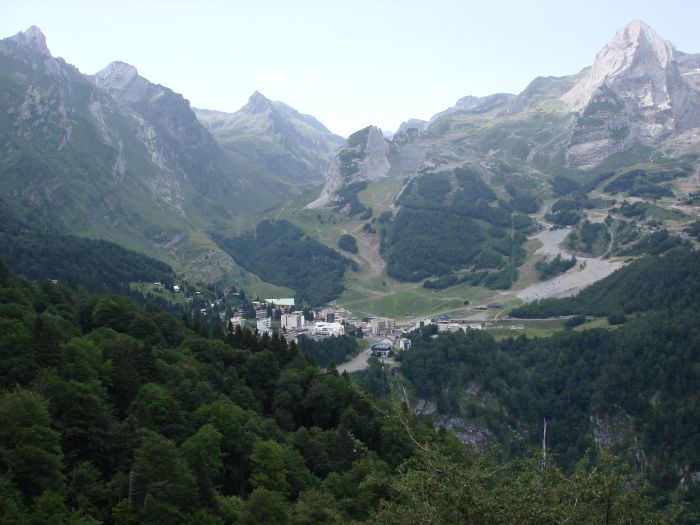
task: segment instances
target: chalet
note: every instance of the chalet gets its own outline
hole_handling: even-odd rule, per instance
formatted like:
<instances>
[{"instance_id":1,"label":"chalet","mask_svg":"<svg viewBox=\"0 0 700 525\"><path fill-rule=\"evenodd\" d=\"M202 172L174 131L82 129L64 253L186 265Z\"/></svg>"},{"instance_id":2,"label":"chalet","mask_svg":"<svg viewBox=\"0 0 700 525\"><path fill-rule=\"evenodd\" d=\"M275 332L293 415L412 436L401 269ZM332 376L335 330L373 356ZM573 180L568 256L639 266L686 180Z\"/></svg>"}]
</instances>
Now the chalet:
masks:
<instances>
[{"instance_id":1,"label":"chalet","mask_svg":"<svg viewBox=\"0 0 700 525\"><path fill-rule=\"evenodd\" d=\"M455 322L439 322L438 325L438 332L457 332L463 329L463 325Z\"/></svg>"},{"instance_id":2,"label":"chalet","mask_svg":"<svg viewBox=\"0 0 700 525\"><path fill-rule=\"evenodd\" d=\"M295 302L294 298L270 298L264 300L264 302L275 307L279 307L282 312L288 312L295 306Z\"/></svg>"},{"instance_id":3,"label":"chalet","mask_svg":"<svg viewBox=\"0 0 700 525\"><path fill-rule=\"evenodd\" d=\"M416 323L413 328L413 329L418 330L423 329L423 328L432 324L432 320L429 318L423 318L416 322Z\"/></svg>"}]
</instances>

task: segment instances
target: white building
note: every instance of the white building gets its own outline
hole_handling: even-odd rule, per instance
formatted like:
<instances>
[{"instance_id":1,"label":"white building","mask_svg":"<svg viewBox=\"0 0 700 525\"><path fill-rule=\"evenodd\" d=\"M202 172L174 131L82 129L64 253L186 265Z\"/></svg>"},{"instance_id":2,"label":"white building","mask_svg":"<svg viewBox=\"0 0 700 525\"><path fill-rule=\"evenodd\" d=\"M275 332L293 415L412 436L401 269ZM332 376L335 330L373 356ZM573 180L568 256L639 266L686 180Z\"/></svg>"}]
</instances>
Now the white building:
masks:
<instances>
[{"instance_id":1,"label":"white building","mask_svg":"<svg viewBox=\"0 0 700 525\"><path fill-rule=\"evenodd\" d=\"M438 322L438 332L457 332L462 329L463 329L463 325L453 322Z\"/></svg>"},{"instance_id":2,"label":"white building","mask_svg":"<svg viewBox=\"0 0 700 525\"><path fill-rule=\"evenodd\" d=\"M271 334L272 330L272 319L268 317L269 318L264 318L256 320L256 325L257 329L260 334L265 333Z\"/></svg>"},{"instance_id":3,"label":"white building","mask_svg":"<svg viewBox=\"0 0 700 525\"><path fill-rule=\"evenodd\" d=\"M313 335L320 336L339 336L344 334L344 328L342 324L338 323L329 323L321 321L318 321L313 324L311 331Z\"/></svg>"},{"instance_id":4,"label":"white building","mask_svg":"<svg viewBox=\"0 0 700 525\"><path fill-rule=\"evenodd\" d=\"M399 351L405 351L410 349L411 347L411 343L410 339L403 337L396 337L393 344L394 349L398 350Z\"/></svg>"},{"instance_id":5,"label":"white building","mask_svg":"<svg viewBox=\"0 0 700 525\"><path fill-rule=\"evenodd\" d=\"M238 326L239 326L243 329L246 325L246 321L244 317L240 316L235 316L231 318L230 317L230 322L232 325L234 329Z\"/></svg>"},{"instance_id":6,"label":"white building","mask_svg":"<svg viewBox=\"0 0 700 525\"><path fill-rule=\"evenodd\" d=\"M305 325L305 321L304 317L303 312L293 312L289 314L281 314L281 327L289 331L298 331L303 329Z\"/></svg>"}]
</instances>

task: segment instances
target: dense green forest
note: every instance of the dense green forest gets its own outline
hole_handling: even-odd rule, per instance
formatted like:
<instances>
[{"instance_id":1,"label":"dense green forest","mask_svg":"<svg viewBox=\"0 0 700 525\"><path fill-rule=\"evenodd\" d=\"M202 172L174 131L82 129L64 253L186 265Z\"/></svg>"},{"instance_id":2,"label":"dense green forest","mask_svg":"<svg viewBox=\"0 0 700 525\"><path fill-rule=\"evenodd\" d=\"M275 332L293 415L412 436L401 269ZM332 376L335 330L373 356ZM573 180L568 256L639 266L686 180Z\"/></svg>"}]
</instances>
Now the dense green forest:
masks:
<instances>
[{"instance_id":1,"label":"dense green forest","mask_svg":"<svg viewBox=\"0 0 700 525\"><path fill-rule=\"evenodd\" d=\"M685 248L677 248L662 256L650 256L637 260L618 270L606 278L586 288L573 298L539 300L515 309L509 314L514 317L527 318L540 318L578 314L604 316L622 312L629 314L653 311L671 311L700 308L700 255Z\"/></svg>"},{"instance_id":2,"label":"dense green forest","mask_svg":"<svg viewBox=\"0 0 700 525\"><path fill-rule=\"evenodd\" d=\"M351 216L359 215L361 219L369 219L372 214L372 209L367 207L359 201L357 194L361 191L367 188L367 181L359 181L344 185L337 193L337 199L334 208L339 211L347 207L348 215Z\"/></svg>"},{"instance_id":3,"label":"dense green forest","mask_svg":"<svg viewBox=\"0 0 700 525\"><path fill-rule=\"evenodd\" d=\"M606 225L601 223L592 223L585 219L578 227L567 236L566 241L566 246L577 252L599 256L605 254L608 249L611 238L610 234Z\"/></svg>"},{"instance_id":4,"label":"dense green forest","mask_svg":"<svg viewBox=\"0 0 700 525\"><path fill-rule=\"evenodd\" d=\"M459 168L448 172L427 173L409 183L397 201L401 206L399 211L381 230L382 238L381 247L389 275L402 281L417 281L433 276L448 276L459 270L470 267L500 270L487 280L495 288L509 288L513 278L518 278L515 268L524 262L525 253L521 246L533 224L527 215L513 211L509 203L497 200L494 192L485 184L476 169Z\"/></svg>"},{"instance_id":5,"label":"dense green forest","mask_svg":"<svg viewBox=\"0 0 700 525\"><path fill-rule=\"evenodd\" d=\"M28 225L14 218L6 207L0 203L0 255L13 270L32 280L52 279L60 282L71 288L83 287L92 293L104 293L125 292L131 282L150 282L159 281L169 283L175 278L172 268L165 263L123 248L116 244L107 241L90 239L61 234L49 226L42 228Z\"/></svg>"},{"instance_id":6,"label":"dense green forest","mask_svg":"<svg viewBox=\"0 0 700 525\"><path fill-rule=\"evenodd\" d=\"M569 259L562 259L561 254L558 254L550 260L544 260L538 261L535 265L540 280L546 280L566 272L571 268L576 265L577 261L576 256Z\"/></svg>"},{"instance_id":7,"label":"dense green forest","mask_svg":"<svg viewBox=\"0 0 700 525\"><path fill-rule=\"evenodd\" d=\"M138 307L119 297L78 294L48 281L37 287L17 278L0 261L0 467L0 522L10 524L267 524L415 523L416 517L428 523L585 523L592 517L607 523L683 521L677 508L657 509L637 475L604 455L584 460L569 474L537 456L500 463L495 456L477 456L447 431L437 432L404 409L374 400L332 368L325 373L279 335L259 337L238 329L220 337L203 337L182 321L150 306Z\"/></svg>"},{"instance_id":8,"label":"dense green forest","mask_svg":"<svg viewBox=\"0 0 700 525\"><path fill-rule=\"evenodd\" d=\"M676 177L683 175L686 172L680 172L648 173L644 170L638 169L634 169L622 174L606 185L602 190L608 193L615 194L625 192L631 196L657 199L662 197L673 196L673 194L669 187L658 184L669 181Z\"/></svg>"},{"instance_id":9,"label":"dense green forest","mask_svg":"<svg viewBox=\"0 0 700 525\"><path fill-rule=\"evenodd\" d=\"M217 241L224 250L234 257L239 264L268 282L294 289L297 302L314 306L323 304L337 297L343 290L343 280L346 269L356 266L354 262L306 235L302 230L285 220L273 221L267 220L258 223L254 232L244 233L238 237L228 238L217 237Z\"/></svg>"},{"instance_id":10,"label":"dense green forest","mask_svg":"<svg viewBox=\"0 0 700 525\"><path fill-rule=\"evenodd\" d=\"M519 455L523 446L537 447L542 442L543 420L547 421L546 445L558 462L568 470L598 443L604 443L623 455L639 469L650 477L658 496L685 499L700 510L700 486L686 481L700 466L700 420L695 416L700 403L700 315L692 308L673 314L662 312L631 320L617 330L566 331L545 339L530 339L525 336L498 342L489 334L479 331L441 335L435 340L427 333L413 336L413 348L401 356L401 371L417 397L436 401L439 412L465 417L471 423L489 429L502 447L501 452L506 458Z\"/></svg>"},{"instance_id":11,"label":"dense green forest","mask_svg":"<svg viewBox=\"0 0 700 525\"><path fill-rule=\"evenodd\" d=\"M700 221L695 221L692 223L684 229L684 231L697 240L700 240Z\"/></svg>"},{"instance_id":12,"label":"dense green forest","mask_svg":"<svg viewBox=\"0 0 700 525\"><path fill-rule=\"evenodd\" d=\"M347 335L337 336L320 340L316 340L306 337L299 338L298 345L299 351L304 354L309 355L318 366L325 367L332 363L341 363L350 359L358 353L358 345L356 339Z\"/></svg>"},{"instance_id":13,"label":"dense green forest","mask_svg":"<svg viewBox=\"0 0 700 525\"><path fill-rule=\"evenodd\" d=\"M349 234L343 234L339 239L338 243L338 247L343 250L354 254L358 253L358 249L357 242L355 237Z\"/></svg>"}]
</instances>

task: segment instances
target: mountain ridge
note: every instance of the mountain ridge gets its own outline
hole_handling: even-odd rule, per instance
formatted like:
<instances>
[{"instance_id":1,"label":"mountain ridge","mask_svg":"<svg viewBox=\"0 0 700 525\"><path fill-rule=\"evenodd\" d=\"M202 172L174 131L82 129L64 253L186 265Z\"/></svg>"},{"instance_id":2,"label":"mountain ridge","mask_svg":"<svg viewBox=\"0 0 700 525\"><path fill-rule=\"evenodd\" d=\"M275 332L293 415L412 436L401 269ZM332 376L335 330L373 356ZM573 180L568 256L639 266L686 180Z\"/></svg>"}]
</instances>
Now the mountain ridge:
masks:
<instances>
[{"instance_id":1,"label":"mountain ridge","mask_svg":"<svg viewBox=\"0 0 700 525\"><path fill-rule=\"evenodd\" d=\"M271 172L275 173L284 170L290 179L306 189L323 182L323 175L336 151L344 140L333 133L315 117L302 113L282 102L270 100L256 90L244 106L234 113L195 108L194 111L200 121L209 131L224 149L266 165Z\"/></svg>"}]
</instances>

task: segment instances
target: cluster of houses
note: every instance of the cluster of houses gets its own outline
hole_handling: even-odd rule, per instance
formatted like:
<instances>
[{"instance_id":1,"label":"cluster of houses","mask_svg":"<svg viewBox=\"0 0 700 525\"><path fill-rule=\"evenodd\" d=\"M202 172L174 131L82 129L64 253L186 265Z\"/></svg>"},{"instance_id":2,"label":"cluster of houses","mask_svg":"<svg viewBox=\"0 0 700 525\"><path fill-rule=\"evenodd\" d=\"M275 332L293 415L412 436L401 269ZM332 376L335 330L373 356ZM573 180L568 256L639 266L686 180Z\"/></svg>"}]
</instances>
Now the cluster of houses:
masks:
<instances>
[{"instance_id":1,"label":"cluster of houses","mask_svg":"<svg viewBox=\"0 0 700 525\"><path fill-rule=\"evenodd\" d=\"M263 301L252 302L256 316L255 326L259 333L271 334L273 330L272 325L272 319L269 315L270 306L280 310L280 331L293 340L300 336L310 336L319 338L343 335L345 331L345 318L336 319L336 312L331 310L327 311L313 312L314 320L308 321L305 317L303 311L294 311L294 298L270 298ZM248 323L242 311L238 310L230 320L234 328L239 325L242 329Z\"/></svg>"},{"instance_id":2,"label":"cluster of houses","mask_svg":"<svg viewBox=\"0 0 700 525\"><path fill-rule=\"evenodd\" d=\"M311 312L312 319L308 319L303 312L294 310L294 298L273 298L253 303L256 317L255 326L259 333L273 334L273 319L269 315L271 307L280 314L279 330L290 340L295 340L299 337L323 338L342 335L346 333L361 333L380 340L370 348L371 353L379 357L386 357L390 353L410 349L410 340L404 336L406 331L423 328L431 325L436 326L438 333L499 328L507 328L515 330L522 330L524 325L492 321L468 322L453 320L448 315L421 319L411 326L397 327L395 319L384 317L369 317L361 320L355 317L348 311L332 303L328 307ZM229 322L234 326L244 327L249 323L244 316L243 311L235 311ZM492 309L498 305L487 305Z\"/></svg>"}]
</instances>

